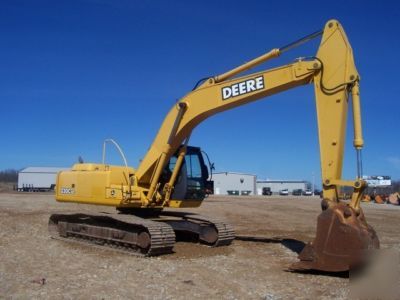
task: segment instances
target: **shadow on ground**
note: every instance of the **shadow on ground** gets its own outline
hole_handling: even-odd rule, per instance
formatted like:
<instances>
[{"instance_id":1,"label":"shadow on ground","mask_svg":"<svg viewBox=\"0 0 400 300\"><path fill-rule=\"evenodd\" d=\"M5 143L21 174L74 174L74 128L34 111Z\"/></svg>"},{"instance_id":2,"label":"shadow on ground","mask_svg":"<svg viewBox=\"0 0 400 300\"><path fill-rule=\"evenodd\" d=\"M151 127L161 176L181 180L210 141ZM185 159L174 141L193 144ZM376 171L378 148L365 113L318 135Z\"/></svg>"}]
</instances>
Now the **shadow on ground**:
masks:
<instances>
[{"instance_id":1,"label":"shadow on ground","mask_svg":"<svg viewBox=\"0 0 400 300\"><path fill-rule=\"evenodd\" d=\"M248 242L267 243L275 243L280 244L292 251L298 254L303 250L306 245L304 242L295 239L285 238L274 237L270 238L266 237L242 236L236 236L236 240ZM332 277L349 278L349 271L339 272L329 272L317 270L303 270L299 271L291 270L287 270L285 271L296 273L315 275L327 276Z\"/></svg>"},{"instance_id":2,"label":"shadow on ground","mask_svg":"<svg viewBox=\"0 0 400 300\"><path fill-rule=\"evenodd\" d=\"M236 240L253 242L270 243L279 243L281 244L290 250L297 253L298 254L302 251L305 246L305 243L301 241L294 239L282 238L274 237L270 238L264 237L242 236L236 236L235 238Z\"/></svg>"}]
</instances>

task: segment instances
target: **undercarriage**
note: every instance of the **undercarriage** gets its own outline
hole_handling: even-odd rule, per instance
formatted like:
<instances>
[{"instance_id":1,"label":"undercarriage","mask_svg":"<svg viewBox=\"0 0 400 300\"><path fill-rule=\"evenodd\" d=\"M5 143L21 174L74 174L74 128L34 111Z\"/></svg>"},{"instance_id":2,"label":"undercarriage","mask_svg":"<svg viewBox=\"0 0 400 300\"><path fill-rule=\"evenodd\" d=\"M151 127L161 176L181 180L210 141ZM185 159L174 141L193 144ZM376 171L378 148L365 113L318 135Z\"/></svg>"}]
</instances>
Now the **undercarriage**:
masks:
<instances>
[{"instance_id":1,"label":"undercarriage","mask_svg":"<svg viewBox=\"0 0 400 300\"><path fill-rule=\"evenodd\" d=\"M160 212L155 216L145 217L141 217L130 214L95 213L85 214L81 213L69 214L52 214L49 220L49 231L52 238L64 240L82 244L93 244L100 247L106 247L118 251L143 256L152 256L172 253L174 245L176 241L185 241L196 242L213 247L225 246L231 243L235 236L233 228L228 224L221 220L206 217L195 214L176 212Z\"/></svg>"}]
</instances>

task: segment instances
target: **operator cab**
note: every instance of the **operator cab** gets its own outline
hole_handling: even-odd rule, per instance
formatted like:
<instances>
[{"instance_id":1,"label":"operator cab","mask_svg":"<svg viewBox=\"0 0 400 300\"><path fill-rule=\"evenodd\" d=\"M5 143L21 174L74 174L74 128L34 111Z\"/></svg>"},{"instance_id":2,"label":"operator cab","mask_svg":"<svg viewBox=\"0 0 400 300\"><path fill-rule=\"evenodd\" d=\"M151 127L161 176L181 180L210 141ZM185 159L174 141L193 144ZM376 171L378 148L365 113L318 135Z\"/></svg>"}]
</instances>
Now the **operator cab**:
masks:
<instances>
[{"instance_id":1,"label":"operator cab","mask_svg":"<svg viewBox=\"0 0 400 300\"><path fill-rule=\"evenodd\" d=\"M206 196L209 189L212 184L208 179L209 175L208 168L204 161L201 149L198 147L187 146L187 149L184 161L175 184L171 199L178 200L203 200ZM172 156L164 171L163 177L166 179L170 177L174 169L179 151L179 148L174 156Z\"/></svg>"}]
</instances>

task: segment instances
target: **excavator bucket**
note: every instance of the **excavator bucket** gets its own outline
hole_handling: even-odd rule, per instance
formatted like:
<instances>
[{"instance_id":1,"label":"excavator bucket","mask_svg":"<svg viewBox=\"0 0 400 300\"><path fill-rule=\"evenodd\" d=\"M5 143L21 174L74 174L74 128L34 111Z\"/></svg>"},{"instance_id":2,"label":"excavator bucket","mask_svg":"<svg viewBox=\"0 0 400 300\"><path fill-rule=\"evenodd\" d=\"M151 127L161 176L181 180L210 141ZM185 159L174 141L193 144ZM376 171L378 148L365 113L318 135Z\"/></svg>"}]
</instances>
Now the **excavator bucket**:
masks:
<instances>
[{"instance_id":1,"label":"excavator bucket","mask_svg":"<svg viewBox=\"0 0 400 300\"><path fill-rule=\"evenodd\" d=\"M331 272L340 272L349 270L360 266L365 262L368 251L379 248L379 240L374 229L367 224L362 210L358 213L352 208L348 204L340 202L328 208L327 203L323 200L322 204L323 210L318 219L316 237L312 243L307 244L298 257L301 260L293 265L289 268L294 271L300 271L315 270Z\"/></svg>"}]
</instances>

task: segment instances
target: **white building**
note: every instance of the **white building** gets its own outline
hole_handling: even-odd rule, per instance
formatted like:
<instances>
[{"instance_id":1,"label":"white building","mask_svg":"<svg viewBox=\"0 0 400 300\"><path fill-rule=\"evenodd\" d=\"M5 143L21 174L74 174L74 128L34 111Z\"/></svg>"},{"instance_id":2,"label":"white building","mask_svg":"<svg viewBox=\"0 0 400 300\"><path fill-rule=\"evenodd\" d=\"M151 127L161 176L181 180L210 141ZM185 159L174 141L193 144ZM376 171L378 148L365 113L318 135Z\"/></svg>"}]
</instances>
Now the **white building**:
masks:
<instances>
[{"instance_id":1,"label":"white building","mask_svg":"<svg viewBox=\"0 0 400 300\"><path fill-rule=\"evenodd\" d=\"M370 176L364 175L363 178L367 183L369 187L382 187L391 186L391 178L390 176L380 175Z\"/></svg>"},{"instance_id":2,"label":"white building","mask_svg":"<svg viewBox=\"0 0 400 300\"><path fill-rule=\"evenodd\" d=\"M213 173L214 189L214 194L219 195L256 195L256 175L240 173L230 172L219 172Z\"/></svg>"},{"instance_id":3,"label":"white building","mask_svg":"<svg viewBox=\"0 0 400 300\"><path fill-rule=\"evenodd\" d=\"M306 181L302 180L257 180L257 193L258 195L262 195L262 190L264 187L268 187L271 189L272 193L277 194L282 190L287 188L290 194L293 190L299 189L303 190L303 191L310 187L310 183Z\"/></svg>"},{"instance_id":4,"label":"white building","mask_svg":"<svg viewBox=\"0 0 400 300\"><path fill-rule=\"evenodd\" d=\"M63 170L67 170L69 168L49 167L29 167L22 170L18 173L18 191L41 191L54 189L56 182L56 177L58 172Z\"/></svg>"}]
</instances>

